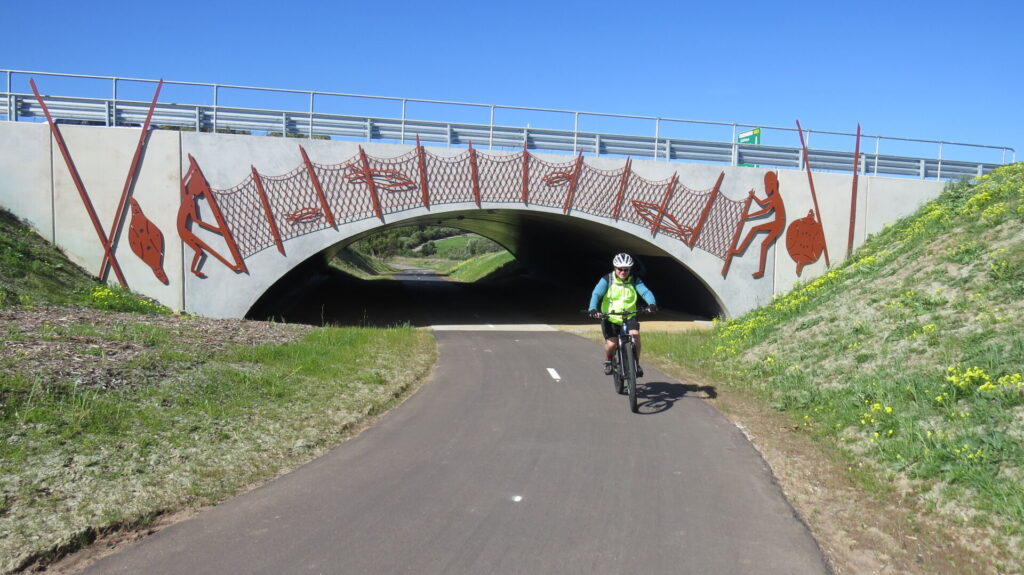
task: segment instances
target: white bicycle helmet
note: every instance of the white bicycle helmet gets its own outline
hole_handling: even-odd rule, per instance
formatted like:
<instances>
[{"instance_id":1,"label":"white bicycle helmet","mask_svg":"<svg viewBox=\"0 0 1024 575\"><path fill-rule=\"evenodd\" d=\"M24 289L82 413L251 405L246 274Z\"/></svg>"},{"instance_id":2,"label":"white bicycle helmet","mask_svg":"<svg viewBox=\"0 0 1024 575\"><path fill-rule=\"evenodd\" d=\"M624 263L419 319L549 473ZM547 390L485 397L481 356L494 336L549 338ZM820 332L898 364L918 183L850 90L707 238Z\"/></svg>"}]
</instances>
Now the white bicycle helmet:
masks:
<instances>
[{"instance_id":1,"label":"white bicycle helmet","mask_svg":"<svg viewBox=\"0 0 1024 575\"><path fill-rule=\"evenodd\" d=\"M625 253L620 253L615 255L612 263L615 268L629 268L633 267L634 263L633 259L629 254Z\"/></svg>"}]
</instances>

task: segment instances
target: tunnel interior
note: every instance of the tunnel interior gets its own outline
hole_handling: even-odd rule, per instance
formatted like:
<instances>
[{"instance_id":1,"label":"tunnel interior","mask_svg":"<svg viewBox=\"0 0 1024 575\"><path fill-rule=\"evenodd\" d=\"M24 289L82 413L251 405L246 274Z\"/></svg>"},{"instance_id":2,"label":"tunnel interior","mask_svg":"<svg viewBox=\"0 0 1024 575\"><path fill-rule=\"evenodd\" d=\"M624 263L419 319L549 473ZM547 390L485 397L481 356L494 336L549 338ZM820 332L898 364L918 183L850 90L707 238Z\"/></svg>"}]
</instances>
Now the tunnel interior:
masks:
<instances>
[{"instance_id":1,"label":"tunnel interior","mask_svg":"<svg viewBox=\"0 0 1024 575\"><path fill-rule=\"evenodd\" d=\"M513 298L535 293L533 301L575 312L586 305L591 291L599 278L610 271L612 257L619 252L631 253L636 262L635 270L656 296L660 308L681 318L704 320L723 316L723 308L712 293L694 273L654 245L613 226L561 214L522 210L476 210L428 215L395 222L387 227L401 227L425 224L457 228L489 238L501 245L516 257L517 263L513 271L473 286L473 296L483 308L508 307ZM340 323L359 323L359 316L343 308L341 301L364 307L362 316L367 324L377 324L370 318L389 318L399 323L418 314L406 308L418 304L432 307L465 306L467 296L441 297L436 301L410 296L410 290L430 291L429 284L410 286L379 280L356 280L326 265L339 250L355 241L384 229L379 227L332 246L299 265L275 283L253 306L247 316L255 319L276 318L322 324L341 313L349 319ZM558 323L553 318L540 318L551 323ZM539 309L535 302L530 309Z\"/></svg>"}]
</instances>

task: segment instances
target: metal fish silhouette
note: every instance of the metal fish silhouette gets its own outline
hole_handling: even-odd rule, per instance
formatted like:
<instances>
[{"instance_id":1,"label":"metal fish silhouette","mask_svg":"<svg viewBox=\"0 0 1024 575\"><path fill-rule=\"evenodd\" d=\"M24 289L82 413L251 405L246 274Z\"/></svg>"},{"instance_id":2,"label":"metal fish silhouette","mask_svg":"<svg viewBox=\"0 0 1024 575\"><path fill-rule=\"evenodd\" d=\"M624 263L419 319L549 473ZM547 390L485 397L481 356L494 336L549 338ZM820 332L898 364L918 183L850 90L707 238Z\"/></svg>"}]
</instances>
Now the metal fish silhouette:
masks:
<instances>
[{"instance_id":1,"label":"metal fish silhouette","mask_svg":"<svg viewBox=\"0 0 1024 575\"><path fill-rule=\"evenodd\" d=\"M164 247L164 239L162 233L157 226L146 217L137 201L133 197L130 201L132 215L130 219L128 240L130 248L139 258L151 268L157 279L166 285L170 283L162 267Z\"/></svg>"},{"instance_id":2,"label":"metal fish silhouette","mask_svg":"<svg viewBox=\"0 0 1024 575\"><path fill-rule=\"evenodd\" d=\"M632 204L637 214L644 220L654 226L652 231L661 231L677 238L685 242L689 240L694 231L692 227L683 225L671 214L666 211L663 211L659 205L648 202L636 200L632 200ZM658 215L662 216L659 222Z\"/></svg>"},{"instance_id":3,"label":"metal fish silhouette","mask_svg":"<svg viewBox=\"0 0 1024 575\"><path fill-rule=\"evenodd\" d=\"M348 174L345 176L348 181L353 182L361 181L366 182L372 181L376 187L390 193L409 191L416 189L417 184L399 171L388 169L358 169L351 167Z\"/></svg>"},{"instance_id":4,"label":"metal fish silhouette","mask_svg":"<svg viewBox=\"0 0 1024 575\"><path fill-rule=\"evenodd\" d=\"M318 221L322 218L323 214L321 209L314 207L304 207L294 211L284 214L284 218L292 225L299 225Z\"/></svg>"}]
</instances>

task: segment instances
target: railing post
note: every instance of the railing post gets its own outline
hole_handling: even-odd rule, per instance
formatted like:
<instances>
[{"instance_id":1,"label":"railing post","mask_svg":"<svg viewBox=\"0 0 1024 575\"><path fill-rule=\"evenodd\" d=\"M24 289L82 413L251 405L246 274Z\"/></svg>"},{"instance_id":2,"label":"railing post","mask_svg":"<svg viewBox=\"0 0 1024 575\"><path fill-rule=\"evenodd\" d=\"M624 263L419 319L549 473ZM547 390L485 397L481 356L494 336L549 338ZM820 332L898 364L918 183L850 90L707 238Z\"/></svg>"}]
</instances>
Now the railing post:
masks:
<instances>
[{"instance_id":1,"label":"railing post","mask_svg":"<svg viewBox=\"0 0 1024 575\"><path fill-rule=\"evenodd\" d=\"M213 133L217 133L218 127L218 85L214 84L213 87L214 96L213 101L213 118L212 129Z\"/></svg>"},{"instance_id":2,"label":"railing post","mask_svg":"<svg viewBox=\"0 0 1024 575\"><path fill-rule=\"evenodd\" d=\"M942 160L943 143L939 142L938 162L937 173L937 180L941 180Z\"/></svg>"},{"instance_id":3,"label":"railing post","mask_svg":"<svg viewBox=\"0 0 1024 575\"><path fill-rule=\"evenodd\" d=\"M574 120L573 143L573 154L577 154L578 136L579 112L574 112Z\"/></svg>"},{"instance_id":4,"label":"railing post","mask_svg":"<svg viewBox=\"0 0 1024 575\"><path fill-rule=\"evenodd\" d=\"M494 122L494 115L495 109L494 105L490 105L489 126L489 131L488 148L489 150L493 149Z\"/></svg>"},{"instance_id":5,"label":"railing post","mask_svg":"<svg viewBox=\"0 0 1024 575\"><path fill-rule=\"evenodd\" d=\"M878 175L878 167L880 148L880 137L876 135L876 147L875 154L874 171L874 175Z\"/></svg>"},{"instance_id":6,"label":"railing post","mask_svg":"<svg viewBox=\"0 0 1024 575\"><path fill-rule=\"evenodd\" d=\"M734 123L732 126L731 151L732 149L731 158L731 165L734 167L738 165L738 153L737 130L737 125Z\"/></svg>"},{"instance_id":7,"label":"railing post","mask_svg":"<svg viewBox=\"0 0 1024 575\"><path fill-rule=\"evenodd\" d=\"M314 114L314 92L310 92L310 107L309 112L308 135L308 139L313 139L313 130L314 120L313 122Z\"/></svg>"},{"instance_id":8,"label":"railing post","mask_svg":"<svg viewBox=\"0 0 1024 575\"><path fill-rule=\"evenodd\" d=\"M107 111L105 121L106 126L117 125L116 117L117 111L117 78L112 78L112 103L107 106Z\"/></svg>"},{"instance_id":9,"label":"railing post","mask_svg":"<svg viewBox=\"0 0 1024 575\"><path fill-rule=\"evenodd\" d=\"M656 118L655 132L654 145L654 151L653 155L656 162L658 158L658 148L660 133L660 118Z\"/></svg>"},{"instance_id":10,"label":"railing post","mask_svg":"<svg viewBox=\"0 0 1024 575\"><path fill-rule=\"evenodd\" d=\"M406 119L406 110L407 100L403 97L401 108L401 127L400 131L401 137L400 143L404 144L405 135Z\"/></svg>"}]
</instances>

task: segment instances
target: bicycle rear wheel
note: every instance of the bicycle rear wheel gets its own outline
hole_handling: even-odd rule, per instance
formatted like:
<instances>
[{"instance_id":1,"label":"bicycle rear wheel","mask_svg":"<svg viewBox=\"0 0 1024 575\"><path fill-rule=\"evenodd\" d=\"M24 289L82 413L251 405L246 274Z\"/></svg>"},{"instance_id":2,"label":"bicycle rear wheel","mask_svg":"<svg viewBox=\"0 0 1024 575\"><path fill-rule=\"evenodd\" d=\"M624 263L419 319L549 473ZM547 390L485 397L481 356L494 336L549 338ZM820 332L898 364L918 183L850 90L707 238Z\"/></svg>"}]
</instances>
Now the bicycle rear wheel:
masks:
<instances>
[{"instance_id":1,"label":"bicycle rear wheel","mask_svg":"<svg viewBox=\"0 0 1024 575\"><path fill-rule=\"evenodd\" d=\"M630 408L633 413L638 413L636 381L636 373L635 368L636 364L635 357L635 352L632 341L625 346L625 358L624 377L628 391Z\"/></svg>"}]
</instances>

